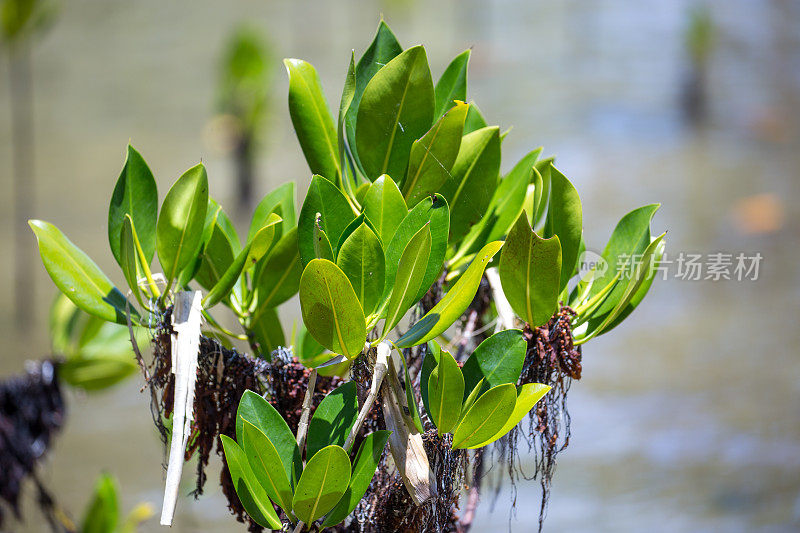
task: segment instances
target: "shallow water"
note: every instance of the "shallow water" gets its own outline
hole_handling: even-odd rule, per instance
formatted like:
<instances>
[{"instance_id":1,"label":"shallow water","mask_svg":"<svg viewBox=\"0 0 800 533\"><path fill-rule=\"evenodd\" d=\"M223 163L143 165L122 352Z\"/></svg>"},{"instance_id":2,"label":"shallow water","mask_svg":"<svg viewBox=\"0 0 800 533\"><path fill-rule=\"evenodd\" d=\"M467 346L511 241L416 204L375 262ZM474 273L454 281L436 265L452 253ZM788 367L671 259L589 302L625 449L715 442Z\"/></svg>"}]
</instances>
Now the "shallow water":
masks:
<instances>
[{"instance_id":1,"label":"shallow water","mask_svg":"<svg viewBox=\"0 0 800 533\"><path fill-rule=\"evenodd\" d=\"M685 126L677 104L686 67L682 37L688 2L570 0L566 2L389 1L365 7L364 2L219 2L107 2L80 0L63 5L59 21L35 50L38 216L57 224L121 284L122 278L107 250L105 221L108 200L129 140L147 157L163 192L180 172L201 159L208 166L213 194L224 203L231 197L230 166L207 128L213 109L215 62L224 39L239 21L247 20L268 32L276 59L273 113L259 168L261 193L289 178L303 190L310 178L286 114L286 81L278 58L302 57L318 66L330 103L337 102L350 49L364 50L381 10L404 45L424 42L436 76L454 54L473 46L469 91L489 120L514 129L504 143L505 169L530 148L543 145L582 194L588 248L600 251L617 220L631 208L657 201L664 204L654 221L654 231L669 230L667 252L762 253L759 281L686 281L677 279L657 280L647 300L619 329L586 345L583 377L569 392L573 434L570 447L560 456L545 531L796 531L800 526L800 357L797 353L800 292L798 201L800 178L800 6L791 0L710 2L718 34L709 70L710 122L699 131ZM71 415L44 473L63 506L79 516L95 476L104 469L119 477L125 510L144 500L160 508L162 452L137 380L112 391L97 395L69 394ZM33 334L22 338L13 328L10 289L0 297L0 332L9 342L0 362L2 375L20 371L24 360L48 354L45 316L54 288L37 263L39 319ZM518 485L515 518L508 518L509 491L501 492L493 513L487 496L473 531L532 531L538 517L538 484ZM206 497L180 501L174 531L241 531L229 517L211 474ZM766 193L769 203L755 214L779 221L768 233L751 234L745 200ZM0 106L0 167L5 191L10 186L9 105ZM10 199L0 196L0 245L11 250ZM0 260L0 275L9 289L13 283L10 250ZM14 531L41 531L42 525L28 505L28 522ZM286 305L286 325L298 314L295 302ZM0 100L7 102L7 84L0 82ZM159 531L155 518L143 530Z\"/></svg>"}]
</instances>

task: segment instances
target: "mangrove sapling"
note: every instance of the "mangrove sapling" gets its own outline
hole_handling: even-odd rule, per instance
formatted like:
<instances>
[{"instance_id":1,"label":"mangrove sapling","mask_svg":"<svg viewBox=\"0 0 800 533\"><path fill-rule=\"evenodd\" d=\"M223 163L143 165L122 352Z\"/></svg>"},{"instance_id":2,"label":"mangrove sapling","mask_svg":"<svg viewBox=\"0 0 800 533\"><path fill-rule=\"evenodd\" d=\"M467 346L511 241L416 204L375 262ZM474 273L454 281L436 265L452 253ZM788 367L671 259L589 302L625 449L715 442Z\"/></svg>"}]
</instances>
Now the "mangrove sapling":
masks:
<instances>
[{"instance_id":1,"label":"mangrove sapling","mask_svg":"<svg viewBox=\"0 0 800 533\"><path fill-rule=\"evenodd\" d=\"M634 210L620 221L598 263L585 273L582 208L576 188L537 147L501 176L502 136L465 97L469 53L459 54L434 86L424 47L403 48L383 20L371 45L358 61L352 54L336 121L329 110L314 66L297 58L284 61L289 74L289 110L297 137L313 177L296 218L292 183L270 192L257 207L243 243L224 211L209 195L204 166L192 167L174 183L159 210L154 179L143 158L131 147L109 209L109 243L138 306L130 302L90 260L52 225L32 220L45 266L58 287L81 308L105 320L148 326L154 330L154 355L148 383L157 399L153 418L165 436L165 418L175 411L176 382L172 375L173 303L184 290L202 290L203 335L199 341L194 412L185 453L199 452L198 494L205 480L203 470L214 447L226 458L221 481L232 511L250 516L250 528L330 528L341 531L427 531L469 527L479 496L486 445L503 449L514 482L518 436L539 442L543 519L556 452L569 442L566 394L572 379L580 378L581 344L616 327L641 302L652 282L664 248L663 235L653 238L649 225L657 204ZM275 308L298 292L303 324L287 343ZM228 330L215 315L224 306L239 323L242 333ZM469 506L459 520L456 504L463 488L470 488ZM165 283L161 284L150 266L157 253ZM236 341L246 341L253 354L242 354L232 347ZM531 423L525 432L518 425L527 414ZM476 465L470 480L467 463ZM391 459L382 453L388 442Z\"/></svg>"}]
</instances>

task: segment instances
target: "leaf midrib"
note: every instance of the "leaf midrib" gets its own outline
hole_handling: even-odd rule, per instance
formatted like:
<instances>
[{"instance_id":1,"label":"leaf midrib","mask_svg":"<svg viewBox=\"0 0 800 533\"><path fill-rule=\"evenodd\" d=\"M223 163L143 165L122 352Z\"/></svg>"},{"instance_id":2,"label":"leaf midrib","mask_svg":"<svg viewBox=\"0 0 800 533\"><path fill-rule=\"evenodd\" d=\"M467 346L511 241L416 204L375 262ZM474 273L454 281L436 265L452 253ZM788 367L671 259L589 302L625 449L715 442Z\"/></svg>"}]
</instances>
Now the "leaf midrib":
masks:
<instances>
[{"instance_id":1,"label":"leaf midrib","mask_svg":"<svg viewBox=\"0 0 800 533\"><path fill-rule=\"evenodd\" d=\"M413 65L409 70L402 96L400 100L396 115L395 116L394 123L387 147L385 157L380 174L385 174L387 169L395 137L400 115L403 109L408 89L411 84L411 82L413 71L416 67L416 56Z\"/></svg>"}]
</instances>

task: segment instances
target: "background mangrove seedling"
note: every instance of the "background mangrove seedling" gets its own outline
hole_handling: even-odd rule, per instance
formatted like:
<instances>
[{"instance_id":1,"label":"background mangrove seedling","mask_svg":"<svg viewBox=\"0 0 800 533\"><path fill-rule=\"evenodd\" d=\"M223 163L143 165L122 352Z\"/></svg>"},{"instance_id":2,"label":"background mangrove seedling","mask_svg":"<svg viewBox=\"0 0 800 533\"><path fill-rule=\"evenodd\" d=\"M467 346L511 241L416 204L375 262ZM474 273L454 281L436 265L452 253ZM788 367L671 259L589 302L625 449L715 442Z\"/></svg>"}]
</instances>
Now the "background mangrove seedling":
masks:
<instances>
[{"instance_id":1,"label":"background mangrove seedling","mask_svg":"<svg viewBox=\"0 0 800 533\"><path fill-rule=\"evenodd\" d=\"M103 320L152 330L154 362L141 365L151 391L155 422L164 437L172 408L171 317L175 292L201 289L205 327L200 342L194 412L186 454L199 453L197 492L202 492L205 467L214 448L227 459L221 482L231 508L241 519L246 511L253 528L326 527L342 531L429 531L469 527L480 496L486 445L497 446L513 482L517 475L517 443L520 435L538 448L536 475L543 486L542 519L557 453L569 443L566 390L581 374L581 344L618 326L645 297L664 250L664 234L654 237L649 226L657 204L636 209L620 220L598 262L586 268L581 201L573 184L538 147L501 174L503 141L508 132L489 124L467 94L468 51L458 54L435 83L422 45L404 49L382 20L373 41L358 61L352 53L337 114L334 118L313 65L300 59L285 59L289 80L288 110L312 179L296 216L292 182L271 191L257 206L243 241L220 205L210 197L204 165L192 167L176 180L159 206L155 180L143 157L131 147L114 190L108 216L109 244L128 285L127 298L91 260L52 224L31 220L45 267L57 286L79 308ZM275 308L298 293L303 323L286 339ZM225 308L242 330L234 332L215 314ZM465 485L469 493L463 513L457 516L458 500ZM252 356L233 348L239 341L247 342ZM381 452L388 441L392 459ZM151 265L157 255L161 272ZM528 415L528 429L519 423Z\"/></svg>"}]
</instances>

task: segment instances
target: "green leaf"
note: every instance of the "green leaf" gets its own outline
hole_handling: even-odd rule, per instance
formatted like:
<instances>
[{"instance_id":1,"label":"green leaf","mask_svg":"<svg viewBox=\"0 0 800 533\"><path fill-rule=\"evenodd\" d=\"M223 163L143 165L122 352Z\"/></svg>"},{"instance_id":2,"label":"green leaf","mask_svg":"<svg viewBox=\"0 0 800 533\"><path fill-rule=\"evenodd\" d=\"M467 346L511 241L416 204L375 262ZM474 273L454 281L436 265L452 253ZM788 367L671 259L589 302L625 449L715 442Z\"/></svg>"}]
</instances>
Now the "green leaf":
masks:
<instances>
[{"instance_id":1,"label":"green leaf","mask_svg":"<svg viewBox=\"0 0 800 533\"><path fill-rule=\"evenodd\" d=\"M263 527L271 529L281 529L282 525L267 494L255 477L243 450L236 442L225 435L220 435L225 455L225 459L237 494L245 510L254 521Z\"/></svg>"},{"instance_id":2,"label":"green leaf","mask_svg":"<svg viewBox=\"0 0 800 533\"><path fill-rule=\"evenodd\" d=\"M342 447L332 445L322 449L309 460L296 486L293 502L294 514L306 524L310 524L333 508L347 490L351 475L351 466L349 457Z\"/></svg>"},{"instance_id":3,"label":"green leaf","mask_svg":"<svg viewBox=\"0 0 800 533\"><path fill-rule=\"evenodd\" d=\"M347 163L349 159L346 154L347 150L345 145L347 145L345 124L346 118L355 94L357 82L356 75L355 56L354 51L351 51L351 57L340 102L338 119L337 124L337 131L339 158L341 171L344 181L348 173L348 165Z\"/></svg>"},{"instance_id":4,"label":"green leaf","mask_svg":"<svg viewBox=\"0 0 800 533\"><path fill-rule=\"evenodd\" d=\"M363 205L364 213L374 225L383 243L389 243L408 212L405 201L396 184L389 176L384 175L374 181L365 195Z\"/></svg>"},{"instance_id":5,"label":"green leaf","mask_svg":"<svg viewBox=\"0 0 800 533\"><path fill-rule=\"evenodd\" d=\"M350 359L354 358L362 351L366 338L366 325L363 311L356 295L346 275L333 263L325 259L313 259L306 267L301 277L299 293L303 320L311 335L324 346L335 353L341 354Z\"/></svg>"},{"instance_id":6,"label":"green leaf","mask_svg":"<svg viewBox=\"0 0 800 533\"><path fill-rule=\"evenodd\" d=\"M517 395L513 410L510 416L502 428L495 433L492 437L481 443L469 446L468 448L473 449L483 447L499 439L513 429L531 410L535 405L551 388L550 386L538 383L528 383L517 388Z\"/></svg>"},{"instance_id":7,"label":"green leaf","mask_svg":"<svg viewBox=\"0 0 800 533\"><path fill-rule=\"evenodd\" d=\"M532 327L536 327L547 322L552 316L558 306L559 282L561 267L561 250L558 236L547 239L540 238L528 224L527 216L523 213L509 232L499 265L499 273L503 290L514 312Z\"/></svg>"},{"instance_id":8,"label":"green leaf","mask_svg":"<svg viewBox=\"0 0 800 533\"><path fill-rule=\"evenodd\" d=\"M185 172L172 186L166 196L162 205L157 224L157 238L156 247L159 259L169 286L183 268L196 258L199 251L208 201L208 181L205 167L201 163Z\"/></svg>"},{"instance_id":9,"label":"green leaf","mask_svg":"<svg viewBox=\"0 0 800 533\"><path fill-rule=\"evenodd\" d=\"M257 276L255 284L256 295L254 299L254 309L253 316L258 317L267 309L277 306L291 298L298 291L302 271L297 238L297 228L291 228L278 242L270 253L261 269L257 269Z\"/></svg>"},{"instance_id":10,"label":"green leaf","mask_svg":"<svg viewBox=\"0 0 800 533\"><path fill-rule=\"evenodd\" d=\"M132 293L144 310L145 306L139 286L138 281L143 273L137 252L136 233L129 215L125 215L121 230L120 241L120 257L119 262L125 278Z\"/></svg>"},{"instance_id":11,"label":"green leaf","mask_svg":"<svg viewBox=\"0 0 800 533\"><path fill-rule=\"evenodd\" d=\"M448 244L449 218L449 212L447 203L442 196L437 194L418 203L403 220L386 248L386 280L383 293L383 299L387 301L394 286L400 259L406 247L414 235L428 223L431 231L431 251L424 277L414 300L421 299L440 275Z\"/></svg>"},{"instance_id":12,"label":"green leaf","mask_svg":"<svg viewBox=\"0 0 800 533\"><path fill-rule=\"evenodd\" d=\"M430 225L426 223L412 238L407 245L399 262L394 285L388 305L383 332L381 339L385 338L388 333L394 328L411 305L415 302L428 265L428 260L431 253L431 234Z\"/></svg>"},{"instance_id":13,"label":"green leaf","mask_svg":"<svg viewBox=\"0 0 800 533\"><path fill-rule=\"evenodd\" d=\"M120 233L125 215L130 215L137 230L145 258L149 265L154 255L156 239L156 226L158 207L158 198L156 182L147 164L139 153L132 146L128 145L126 161L115 186L109 207L108 224L108 236L112 253L117 261L121 266L121 256Z\"/></svg>"},{"instance_id":14,"label":"green leaf","mask_svg":"<svg viewBox=\"0 0 800 533\"><path fill-rule=\"evenodd\" d=\"M582 210L580 198L577 191L570 181L551 164L550 179L550 196L544 233L545 239L557 235L561 246L562 258L559 291L563 290L571 277L578 259L582 233Z\"/></svg>"},{"instance_id":15,"label":"green leaf","mask_svg":"<svg viewBox=\"0 0 800 533\"><path fill-rule=\"evenodd\" d=\"M384 254L380 240L373 230L363 221L344 242L339 250L336 263L347 276L353 287L365 313L369 315L376 307L381 297L384 285L385 269Z\"/></svg>"},{"instance_id":16,"label":"green leaf","mask_svg":"<svg viewBox=\"0 0 800 533\"><path fill-rule=\"evenodd\" d=\"M289 77L289 111L299 142L312 173L323 176L337 185L340 181L340 175L336 129L323 92L319 78L315 69L310 63L297 59L284 59Z\"/></svg>"},{"instance_id":17,"label":"green leaf","mask_svg":"<svg viewBox=\"0 0 800 533\"><path fill-rule=\"evenodd\" d=\"M452 60L436 84L435 89L435 118L438 119L444 115L446 111L453 107L455 101L457 100L462 102L466 101L467 85L467 73L468 65L471 53L471 49L467 49Z\"/></svg>"},{"instance_id":18,"label":"green leaf","mask_svg":"<svg viewBox=\"0 0 800 533\"><path fill-rule=\"evenodd\" d=\"M264 254L273 241L275 227L281 220L274 212L268 219L264 226L237 256L203 300L203 308L207 309L214 306L229 294L243 273L257 262Z\"/></svg>"},{"instance_id":19,"label":"green leaf","mask_svg":"<svg viewBox=\"0 0 800 533\"><path fill-rule=\"evenodd\" d=\"M379 70L366 86L358 108L356 134L356 145L360 160L368 178L374 179L385 173L399 180L405 175L412 143L426 133L432 123L434 108L434 90L424 47L416 46L404 51Z\"/></svg>"},{"instance_id":20,"label":"green leaf","mask_svg":"<svg viewBox=\"0 0 800 533\"><path fill-rule=\"evenodd\" d=\"M628 280L619 284L623 289L622 294L611 311L605 315L601 323L596 326L597 319L593 317L589 322L586 336L581 339L581 343L604 332L609 325L619 316L623 313L642 288L652 283L656 260L656 256L660 258L663 253L662 243L665 232L651 242L642 254L641 260L637 261ZM616 289L615 287L603 303L608 300ZM638 302L645 295L640 295Z\"/></svg>"},{"instance_id":21,"label":"green leaf","mask_svg":"<svg viewBox=\"0 0 800 533\"><path fill-rule=\"evenodd\" d=\"M247 237L249 242L264 225L270 214L274 213L280 216L283 220L277 229L277 237L281 238L289 231L296 226L297 222L294 199L295 193L295 186L294 182L288 182L278 187L266 195L259 203L254 212L249 229Z\"/></svg>"},{"instance_id":22,"label":"green leaf","mask_svg":"<svg viewBox=\"0 0 800 533\"><path fill-rule=\"evenodd\" d=\"M429 413L437 429L440 436L451 431L459 420L460 416L465 384L461 370L452 355L445 351L441 351L438 363L431 373L427 384L430 409Z\"/></svg>"},{"instance_id":23,"label":"green leaf","mask_svg":"<svg viewBox=\"0 0 800 533\"><path fill-rule=\"evenodd\" d=\"M516 403L517 393L515 385L510 383L491 388L483 394L468 410L454 432L452 449L467 448L488 440L502 428L513 412Z\"/></svg>"},{"instance_id":24,"label":"green leaf","mask_svg":"<svg viewBox=\"0 0 800 533\"><path fill-rule=\"evenodd\" d=\"M85 513L81 530L82 533L109 533L116 530L119 520L118 500L116 482L109 474L102 474L98 479L95 485L93 497Z\"/></svg>"},{"instance_id":25,"label":"green leaf","mask_svg":"<svg viewBox=\"0 0 800 533\"><path fill-rule=\"evenodd\" d=\"M484 378L481 378L480 380L471 391L464 402L461 411L462 420L467 413L483 393L489 390L489 387ZM465 389L465 391L469 389Z\"/></svg>"},{"instance_id":26,"label":"green leaf","mask_svg":"<svg viewBox=\"0 0 800 533\"><path fill-rule=\"evenodd\" d=\"M465 272L439 302L403 336L395 343L398 348L405 348L417 345L432 339L442 333L454 323L468 307L476 293L485 269L490 261L503 245L499 240L488 244L480 251Z\"/></svg>"},{"instance_id":27,"label":"green leaf","mask_svg":"<svg viewBox=\"0 0 800 533\"><path fill-rule=\"evenodd\" d=\"M239 248L238 238L231 222L215 201L209 199L209 211L214 210L211 220L206 222L203 233L209 235L203 241L199 258L199 265L193 276L201 286L209 290L218 283L226 271L233 263Z\"/></svg>"},{"instance_id":28,"label":"green leaf","mask_svg":"<svg viewBox=\"0 0 800 533\"><path fill-rule=\"evenodd\" d=\"M484 340L472 353L463 366L463 372L466 391L472 391L480 380L484 379L488 385L492 387L507 383L516 383L522 371L527 349L527 344L520 330L512 329L499 332Z\"/></svg>"},{"instance_id":29,"label":"green leaf","mask_svg":"<svg viewBox=\"0 0 800 533\"><path fill-rule=\"evenodd\" d=\"M483 128L487 127L487 123L477 105L473 101L469 101L469 108L465 122L463 135L466 135Z\"/></svg>"},{"instance_id":30,"label":"green leaf","mask_svg":"<svg viewBox=\"0 0 800 533\"><path fill-rule=\"evenodd\" d=\"M462 140L462 133L468 106L462 102L456 102L455 106L439 119L421 139L414 141L410 154L408 171L402 187L404 197L409 206L414 206L422 199L438 191L447 180L456 160Z\"/></svg>"},{"instance_id":31,"label":"green leaf","mask_svg":"<svg viewBox=\"0 0 800 533\"><path fill-rule=\"evenodd\" d=\"M139 368L135 360L129 352L123 355L108 355L97 357L85 357L81 355L70 358L61 364L58 370L60 379L74 387L83 389L87 391L97 391L106 389L122 381L126 378L138 372Z\"/></svg>"},{"instance_id":32,"label":"green leaf","mask_svg":"<svg viewBox=\"0 0 800 533\"><path fill-rule=\"evenodd\" d=\"M277 450L268 437L260 430L248 421L244 421L244 431L242 447L249 464L250 468L270 499L276 502L289 516L292 509L292 500L293 494L290 480L287 476Z\"/></svg>"},{"instance_id":33,"label":"green leaf","mask_svg":"<svg viewBox=\"0 0 800 533\"><path fill-rule=\"evenodd\" d=\"M286 342L283 330L276 310L270 307L265 309L256 317L251 320L249 328L253 335L256 342L259 346L261 356L266 359L271 359L270 354L280 346L286 346Z\"/></svg>"},{"instance_id":34,"label":"green leaf","mask_svg":"<svg viewBox=\"0 0 800 533\"><path fill-rule=\"evenodd\" d=\"M268 401L251 390L246 390L242 396L237 410L236 429L237 440L242 440L244 436L244 421L250 422L266 435L275 447L282 462L285 473L290 480L299 477L302 466L302 461L295 437L284 419Z\"/></svg>"},{"instance_id":35,"label":"green leaf","mask_svg":"<svg viewBox=\"0 0 800 533\"><path fill-rule=\"evenodd\" d=\"M322 527L331 527L343 521L355 508L364 495L370 484L379 464L391 431L381 430L369 434L364 439L360 447L353 466L349 485L343 496L332 510L325 517Z\"/></svg>"},{"instance_id":36,"label":"green leaf","mask_svg":"<svg viewBox=\"0 0 800 533\"><path fill-rule=\"evenodd\" d=\"M450 206L450 241L456 241L466 235L473 224L477 223L486 212L497 186L499 173L501 152L498 126L479 129L464 136L450 176L440 190Z\"/></svg>"},{"instance_id":37,"label":"green leaf","mask_svg":"<svg viewBox=\"0 0 800 533\"><path fill-rule=\"evenodd\" d=\"M650 228L651 220L661 204L652 204L635 209L624 216L616 226L602 254L607 266L606 271L595 279L587 297L592 297L604 289L608 284L613 282L618 272L622 272L622 278L629 279L635 267L632 257L640 257L651 243L651 235ZM594 312L589 328L591 330L596 328L614 308L621 298L627 287L624 283L618 283Z\"/></svg>"},{"instance_id":38,"label":"green leaf","mask_svg":"<svg viewBox=\"0 0 800 533\"><path fill-rule=\"evenodd\" d=\"M41 257L46 270L57 287L83 311L107 321L127 324L126 313L127 300L92 260L76 246L57 228L51 224L40 220L30 220L29 224L37 237ZM131 306L130 310L133 321L138 323L138 312Z\"/></svg>"},{"instance_id":39,"label":"green leaf","mask_svg":"<svg viewBox=\"0 0 800 533\"><path fill-rule=\"evenodd\" d=\"M304 266L317 256L315 252L315 227L317 223L317 213L319 213L319 229L323 231L327 238L329 243L338 243L339 238L343 231L356 216L347 200L340 190L329 181L321 176L314 176L312 180L301 210L298 225L298 240L300 256Z\"/></svg>"},{"instance_id":40,"label":"green leaf","mask_svg":"<svg viewBox=\"0 0 800 533\"><path fill-rule=\"evenodd\" d=\"M428 387L424 385L429 382L430 376L433 370L438 364L441 352L441 348L435 340L432 340L427 343L426 351L420 371L420 393L423 405L426 412L430 413L431 409L429 404Z\"/></svg>"},{"instance_id":41,"label":"green leaf","mask_svg":"<svg viewBox=\"0 0 800 533\"><path fill-rule=\"evenodd\" d=\"M356 382L348 381L338 387L327 395L317 407L309 424L307 442L306 456L307 460L330 444L343 445L357 418L359 409L356 391Z\"/></svg>"},{"instance_id":42,"label":"green leaf","mask_svg":"<svg viewBox=\"0 0 800 533\"><path fill-rule=\"evenodd\" d=\"M506 176L501 179L491 203L496 220L488 238L489 241L501 239L506 236L522 212L527 189L534 173L533 166L542 151L541 147L530 152L523 157Z\"/></svg>"},{"instance_id":43,"label":"green leaf","mask_svg":"<svg viewBox=\"0 0 800 533\"><path fill-rule=\"evenodd\" d=\"M345 127L348 144L352 150L356 164L361 168L359 156L355 150L356 144L356 126L358 109L366 87L368 83L381 68L387 64L395 57L402 52L402 48L386 23L381 19L374 39L356 65L354 73L354 81L347 81L354 84L353 93L345 115Z\"/></svg>"}]
</instances>

